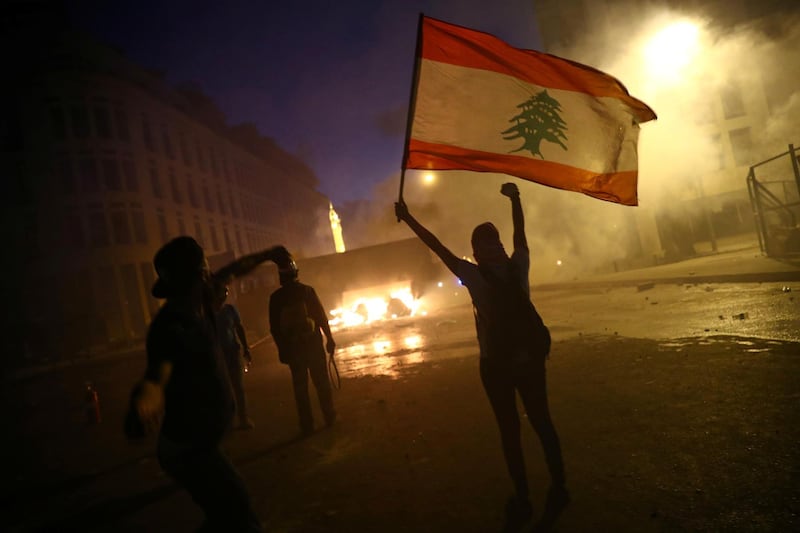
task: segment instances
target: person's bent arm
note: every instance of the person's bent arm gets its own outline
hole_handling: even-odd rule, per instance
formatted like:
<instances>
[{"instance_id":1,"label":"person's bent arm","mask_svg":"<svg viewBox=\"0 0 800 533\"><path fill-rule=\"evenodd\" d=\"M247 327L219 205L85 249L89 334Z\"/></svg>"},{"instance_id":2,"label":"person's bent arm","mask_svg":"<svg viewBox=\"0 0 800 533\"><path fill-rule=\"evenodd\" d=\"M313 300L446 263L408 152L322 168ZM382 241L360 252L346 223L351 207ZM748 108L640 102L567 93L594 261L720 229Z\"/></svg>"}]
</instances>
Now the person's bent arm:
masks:
<instances>
[{"instance_id":1,"label":"person's bent arm","mask_svg":"<svg viewBox=\"0 0 800 533\"><path fill-rule=\"evenodd\" d=\"M228 283L231 279L240 277L249 273L262 263L268 261L276 261L289 255L285 247L279 245L240 258L221 268L212 275L215 281L223 284Z\"/></svg>"},{"instance_id":2,"label":"person's bent arm","mask_svg":"<svg viewBox=\"0 0 800 533\"><path fill-rule=\"evenodd\" d=\"M511 200L513 229L513 240L514 250L528 250L528 246L525 231L524 216L518 188L515 183L504 183L501 188L501 193L506 196Z\"/></svg>"},{"instance_id":3,"label":"person's bent arm","mask_svg":"<svg viewBox=\"0 0 800 533\"><path fill-rule=\"evenodd\" d=\"M445 265L453 274L457 275L459 260L453 253L440 242L438 238L417 221L409 212L405 202L395 202L395 213L398 219L404 221L425 244L442 260Z\"/></svg>"}]
</instances>

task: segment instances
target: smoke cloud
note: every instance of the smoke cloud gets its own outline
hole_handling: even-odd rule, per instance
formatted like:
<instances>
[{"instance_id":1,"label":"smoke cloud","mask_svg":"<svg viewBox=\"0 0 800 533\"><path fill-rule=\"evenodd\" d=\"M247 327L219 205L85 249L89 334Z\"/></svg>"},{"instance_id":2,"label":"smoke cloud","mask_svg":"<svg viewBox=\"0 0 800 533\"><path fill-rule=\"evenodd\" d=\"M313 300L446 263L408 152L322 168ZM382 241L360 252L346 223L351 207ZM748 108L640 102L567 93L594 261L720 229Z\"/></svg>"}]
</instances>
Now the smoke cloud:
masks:
<instances>
[{"instance_id":1,"label":"smoke cloud","mask_svg":"<svg viewBox=\"0 0 800 533\"><path fill-rule=\"evenodd\" d=\"M713 26L708 20L650 6L637 17L610 12L606 19L608 24L568 49L553 50L554 54L594 66L619 78L633 95L649 104L658 113L658 121L643 124L640 139L639 208L622 206L504 176L453 171L435 173L435 182L426 184L422 172L407 171L404 196L411 212L457 255L472 256L468 238L474 226L489 219L497 225L507 249L511 248L511 217L507 199L499 194L501 183L513 180L519 185L526 214L526 230L532 254L532 281L568 280L594 271L612 269L618 263L633 266L663 254L667 245L656 226L656 217L661 221L686 218L686 201L702 202L705 197L729 194L746 201L747 166L787 150L787 144L800 142L800 90L795 74L800 71L800 16L784 17L777 25L747 24L725 29ZM347 247L352 248L411 237L414 233L394 219L393 206L398 194L399 175L391 175L374 187L368 200L348 203L340 208ZM683 64L673 66L647 55L648 45L660 31L682 21L697 29L696 39ZM730 131L749 126L749 145L732 146ZM737 121L737 105L748 113Z\"/></svg>"}]
</instances>

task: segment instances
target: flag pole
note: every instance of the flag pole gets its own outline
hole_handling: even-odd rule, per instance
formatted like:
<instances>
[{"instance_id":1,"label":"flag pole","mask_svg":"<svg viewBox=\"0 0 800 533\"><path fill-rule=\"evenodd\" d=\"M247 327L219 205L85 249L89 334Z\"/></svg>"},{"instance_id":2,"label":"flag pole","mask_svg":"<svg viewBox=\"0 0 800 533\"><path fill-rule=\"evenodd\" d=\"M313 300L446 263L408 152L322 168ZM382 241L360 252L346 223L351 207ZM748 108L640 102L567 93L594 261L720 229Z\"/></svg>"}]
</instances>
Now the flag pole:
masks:
<instances>
[{"instance_id":1,"label":"flag pole","mask_svg":"<svg viewBox=\"0 0 800 533\"><path fill-rule=\"evenodd\" d=\"M411 128L414 115L416 100L420 66L420 57L422 49L422 30L424 15L421 11L419 17L415 56L408 109L406 135L405 133L404 151L401 168L399 195L398 201L403 203L403 192L405 177L406 165L409 154L409 145L411 134Z\"/></svg>"}]
</instances>

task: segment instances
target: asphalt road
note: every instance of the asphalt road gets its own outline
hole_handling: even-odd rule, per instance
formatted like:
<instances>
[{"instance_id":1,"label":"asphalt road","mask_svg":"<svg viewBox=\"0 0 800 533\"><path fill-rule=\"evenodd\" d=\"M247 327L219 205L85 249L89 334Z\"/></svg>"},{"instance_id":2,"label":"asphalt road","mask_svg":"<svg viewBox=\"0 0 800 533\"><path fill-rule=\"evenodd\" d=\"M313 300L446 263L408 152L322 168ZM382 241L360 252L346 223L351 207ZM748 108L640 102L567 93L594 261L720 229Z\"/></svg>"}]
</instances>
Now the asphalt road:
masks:
<instances>
[{"instance_id":1,"label":"asphalt road","mask_svg":"<svg viewBox=\"0 0 800 533\"><path fill-rule=\"evenodd\" d=\"M97 524L139 511L174 493L164 482L152 457L152 442L133 447L122 438L120 421L131 385L140 377L144 367L143 353L61 368L4 384L4 419L12 437L4 442L7 463L2 492L2 522L12 530L56 524L80 509L91 509ZM763 343L753 344L748 338L800 341L800 288L778 283L664 285L594 289L541 291L532 295L556 342L600 335L659 340L665 346L678 347L704 337L733 336L728 342L744 349L763 350ZM337 333L339 370L344 380L359 376L382 376L400 380L414 373L417 366L443 360L477 356L471 307L462 301L461 305L434 312L425 317L412 317ZM291 399L290 385L269 341L255 350L256 365L246 381L253 403ZM104 421L97 425L88 425L84 408L84 383L91 380L99 391ZM283 405L285 413L271 419L280 428L269 435L272 443L290 442L296 425L292 406ZM130 494L145 493L144 499L130 498ZM160 479L161 489L153 489L154 480Z\"/></svg>"}]
</instances>

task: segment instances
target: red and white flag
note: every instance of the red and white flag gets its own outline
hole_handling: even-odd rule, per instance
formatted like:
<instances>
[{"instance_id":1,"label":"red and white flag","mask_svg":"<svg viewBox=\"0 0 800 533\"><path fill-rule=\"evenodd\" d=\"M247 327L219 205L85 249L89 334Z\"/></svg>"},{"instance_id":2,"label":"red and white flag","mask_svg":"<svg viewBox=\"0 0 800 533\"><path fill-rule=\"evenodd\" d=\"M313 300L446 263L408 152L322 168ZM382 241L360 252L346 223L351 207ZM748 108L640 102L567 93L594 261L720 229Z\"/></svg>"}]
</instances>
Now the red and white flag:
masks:
<instances>
[{"instance_id":1,"label":"red and white flag","mask_svg":"<svg viewBox=\"0 0 800 533\"><path fill-rule=\"evenodd\" d=\"M591 67L543 53L515 48L488 34L423 16L415 94L403 168L439 170L463 170L504 173L556 188L579 192L601 199L627 205L637 205L638 147L639 124L657 118L647 105L633 97L617 79Z\"/></svg>"}]
</instances>

